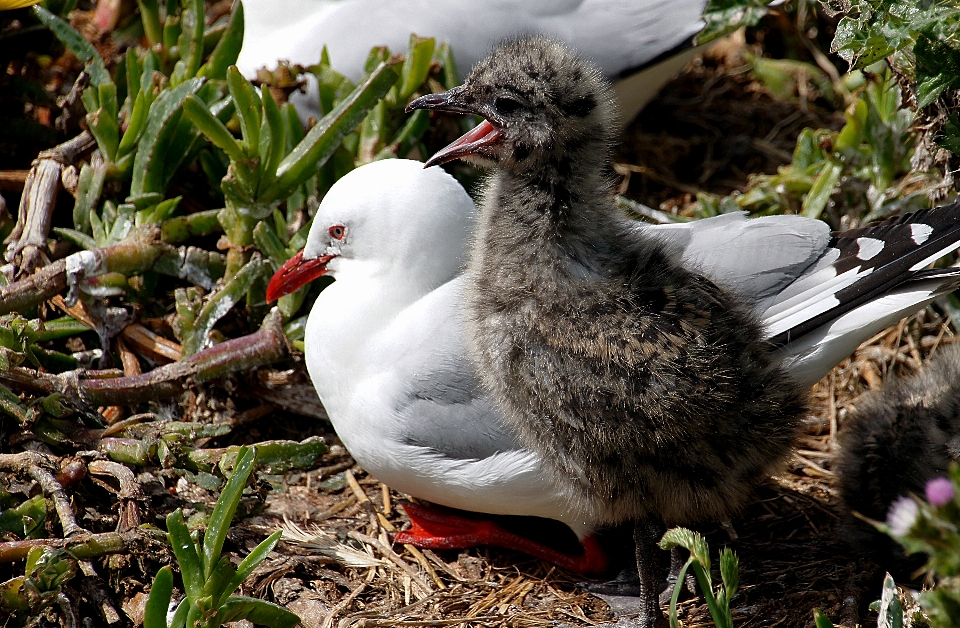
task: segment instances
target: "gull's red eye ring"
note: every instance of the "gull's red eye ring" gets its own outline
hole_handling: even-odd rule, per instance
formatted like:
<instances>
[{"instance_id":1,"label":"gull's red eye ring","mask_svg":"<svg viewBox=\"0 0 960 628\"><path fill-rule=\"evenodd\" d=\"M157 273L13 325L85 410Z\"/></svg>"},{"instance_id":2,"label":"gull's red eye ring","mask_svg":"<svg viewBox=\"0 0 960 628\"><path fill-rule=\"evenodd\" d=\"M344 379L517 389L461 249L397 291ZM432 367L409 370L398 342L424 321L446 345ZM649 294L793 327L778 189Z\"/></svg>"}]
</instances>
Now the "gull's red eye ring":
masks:
<instances>
[{"instance_id":1,"label":"gull's red eye ring","mask_svg":"<svg viewBox=\"0 0 960 628\"><path fill-rule=\"evenodd\" d=\"M337 240L342 240L345 235L345 227L341 225L334 225L329 228L329 233L331 237Z\"/></svg>"}]
</instances>

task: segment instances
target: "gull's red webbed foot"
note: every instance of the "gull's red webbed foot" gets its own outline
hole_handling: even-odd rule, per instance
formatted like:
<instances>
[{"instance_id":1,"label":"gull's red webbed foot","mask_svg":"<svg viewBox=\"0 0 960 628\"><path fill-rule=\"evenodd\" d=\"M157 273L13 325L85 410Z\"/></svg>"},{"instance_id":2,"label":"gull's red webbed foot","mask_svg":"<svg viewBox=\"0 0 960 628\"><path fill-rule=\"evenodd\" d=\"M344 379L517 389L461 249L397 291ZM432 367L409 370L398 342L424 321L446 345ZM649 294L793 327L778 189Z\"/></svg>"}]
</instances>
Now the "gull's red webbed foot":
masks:
<instances>
[{"instance_id":1,"label":"gull's red webbed foot","mask_svg":"<svg viewBox=\"0 0 960 628\"><path fill-rule=\"evenodd\" d=\"M571 552L554 547L513 530L509 530L490 515L461 511L424 503L403 502L402 504L412 523L412 528L395 534L393 541L429 549L459 549L480 546L492 546L510 549L525 553L572 572L586 575L604 573L608 569L610 561L596 538L592 534L579 541L580 552ZM520 527L534 534L538 532L541 524L555 526L556 522L530 517L508 519L515 524L522 519Z\"/></svg>"}]
</instances>

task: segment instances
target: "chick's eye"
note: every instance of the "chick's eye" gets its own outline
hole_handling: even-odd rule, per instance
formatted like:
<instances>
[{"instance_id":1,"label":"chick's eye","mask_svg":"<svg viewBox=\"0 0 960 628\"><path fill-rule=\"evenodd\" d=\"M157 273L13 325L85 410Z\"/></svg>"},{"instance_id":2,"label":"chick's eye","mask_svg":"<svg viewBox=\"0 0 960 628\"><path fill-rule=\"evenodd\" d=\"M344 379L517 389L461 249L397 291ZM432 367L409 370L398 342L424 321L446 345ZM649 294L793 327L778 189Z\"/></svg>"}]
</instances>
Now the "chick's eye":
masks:
<instances>
[{"instance_id":1,"label":"chick's eye","mask_svg":"<svg viewBox=\"0 0 960 628\"><path fill-rule=\"evenodd\" d=\"M340 225L336 225L329 228L329 233L331 237L337 240L343 239L345 232L345 227Z\"/></svg>"},{"instance_id":2,"label":"chick's eye","mask_svg":"<svg viewBox=\"0 0 960 628\"><path fill-rule=\"evenodd\" d=\"M494 102L495 108L502 114L512 114L522 107L518 101L508 97L501 97L496 98Z\"/></svg>"}]
</instances>

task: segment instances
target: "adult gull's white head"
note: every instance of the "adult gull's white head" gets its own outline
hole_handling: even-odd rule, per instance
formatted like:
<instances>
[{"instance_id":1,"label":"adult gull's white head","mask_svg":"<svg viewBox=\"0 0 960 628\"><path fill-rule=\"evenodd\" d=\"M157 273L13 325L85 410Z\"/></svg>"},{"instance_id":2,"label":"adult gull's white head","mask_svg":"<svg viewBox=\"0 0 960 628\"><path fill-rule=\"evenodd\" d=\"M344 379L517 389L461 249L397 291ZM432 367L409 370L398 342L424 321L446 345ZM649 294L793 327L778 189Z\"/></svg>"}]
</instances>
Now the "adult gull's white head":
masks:
<instances>
[{"instance_id":1,"label":"adult gull's white head","mask_svg":"<svg viewBox=\"0 0 960 628\"><path fill-rule=\"evenodd\" d=\"M268 299L273 300L322 275L328 274L339 280L351 277L391 277L404 286L409 297L418 296L453 278L460 271L468 235L475 221L475 206L464 190L450 175L439 169L423 170L421 163L407 160L384 160L366 165L347 174L332 187L320 204L303 251L285 264L271 283Z\"/></svg>"}]
</instances>

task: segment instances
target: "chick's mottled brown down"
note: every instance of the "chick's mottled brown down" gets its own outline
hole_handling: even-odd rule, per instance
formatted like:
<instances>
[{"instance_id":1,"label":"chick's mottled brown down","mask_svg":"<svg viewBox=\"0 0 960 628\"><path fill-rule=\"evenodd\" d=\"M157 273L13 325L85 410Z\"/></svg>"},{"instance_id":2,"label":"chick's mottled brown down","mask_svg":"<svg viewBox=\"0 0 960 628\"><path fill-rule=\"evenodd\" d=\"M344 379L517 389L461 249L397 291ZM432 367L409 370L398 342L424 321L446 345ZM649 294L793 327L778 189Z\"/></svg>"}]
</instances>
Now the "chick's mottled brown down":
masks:
<instances>
[{"instance_id":1,"label":"chick's mottled brown down","mask_svg":"<svg viewBox=\"0 0 960 628\"><path fill-rule=\"evenodd\" d=\"M645 611L640 625L652 625L660 618L655 544L664 526L727 517L747 500L754 485L774 471L791 448L805 404L804 390L782 370L748 305L682 263L668 245L639 231L616 207L608 168L616 115L608 87L597 70L558 43L538 37L505 43L475 67L463 86L441 95L423 97L427 107L480 113L486 119L461 148L454 145L434 158L434 162L462 156L494 167L483 194L481 222L469 262L468 323L479 374L526 445L542 454L551 477L585 516L611 524L633 520Z\"/></svg>"}]
</instances>

